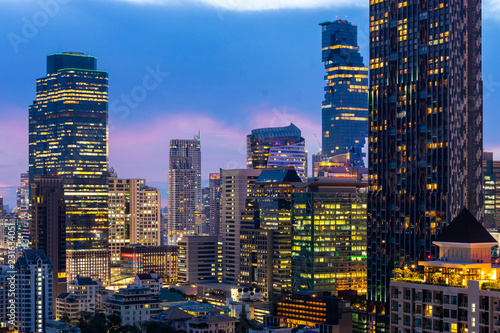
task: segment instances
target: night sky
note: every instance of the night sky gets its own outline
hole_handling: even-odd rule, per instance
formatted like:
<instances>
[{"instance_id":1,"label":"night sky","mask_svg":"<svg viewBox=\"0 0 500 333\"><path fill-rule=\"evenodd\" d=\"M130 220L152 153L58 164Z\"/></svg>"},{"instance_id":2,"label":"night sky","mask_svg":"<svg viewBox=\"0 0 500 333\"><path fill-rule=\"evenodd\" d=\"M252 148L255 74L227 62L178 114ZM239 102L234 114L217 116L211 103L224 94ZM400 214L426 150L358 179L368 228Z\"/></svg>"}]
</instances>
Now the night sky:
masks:
<instances>
[{"instance_id":1,"label":"night sky","mask_svg":"<svg viewBox=\"0 0 500 333\"><path fill-rule=\"evenodd\" d=\"M321 21L346 18L359 28L358 37L365 64L368 65L368 0L144 0L112 1L72 0L0 0L0 194L12 209L15 205L15 194L20 174L28 170L28 106L35 98L35 79L46 75L46 56L51 53L73 51L96 56L99 70L109 71L110 130L109 163L121 178L143 178L166 193L169 139L191 138L200 130L202 149L202 179L208 179L209 172L218 172L220 168L245 168L246 136L253 128L289 125L291 121L301 129L310 154L319 150L315 134L321 142L321 102L323 97L324 69L321 60ZM500 159L499 115L500 95L500 38L500 0L483 1L483 57L485 150L491 151ZM145 77L157 78L146 83L150 90L143 89Z\"/></svg>"}]
</instances>

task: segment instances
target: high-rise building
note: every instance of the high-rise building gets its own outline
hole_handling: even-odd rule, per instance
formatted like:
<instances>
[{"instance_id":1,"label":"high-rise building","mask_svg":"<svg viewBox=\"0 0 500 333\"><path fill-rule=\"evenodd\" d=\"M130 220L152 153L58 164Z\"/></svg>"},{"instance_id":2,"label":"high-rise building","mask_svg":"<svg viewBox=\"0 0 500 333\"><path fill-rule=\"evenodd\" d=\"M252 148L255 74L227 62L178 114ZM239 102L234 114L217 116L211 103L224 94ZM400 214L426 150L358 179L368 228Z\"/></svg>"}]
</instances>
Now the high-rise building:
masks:
<instances>
[{"instance_id":1,"label":"high-rise building","mask_svg":"<svg viewBox=\"0 0 500 333\"><path fill-rule=\"evenodd\" d=\"M342 178L340 172L336 177L322 178L305 183L305 191L294 193L292 197L292 246L291 264L292 268L292 290L297 291L303 290L326 291L338 296L340 292L348 292L359 295L366 294L366 267L367 256L366 219L367 179L352 177L353 173L345 172Z\"/></svg>"},{"instance_id":2,"label":"high-rise building","mask_svg":"<svg viewBox=\"0 0 500 333\"><path fill-rule=\"evenodd\" d=\"M47 321L52 320L54 316L52 279L53 277L53 268L52 263L43 250L24 250L21 257L17 261L15 265L16 275L16 282L17 302L16 306L19 311L17 311L17 331L22 332L45 332L45 325Z\"/></svg>"},{"instance_id":3,"label":"high-rise building","mask_svg":"<svg viewBox=\"0 0 500 333\"><path fill-rule=\"evenodd\" d=\"M111 264L117 267L120 263L120 252L121 248L135 244L150 246L157 246L161 245L161 220L160 216L161 204L161 196L160 192L157 188L147 187L145 179L129 179L109 178L109 238L111 254Z\"/></svg>"},{"instance_id":4,"label":"high-rise building","mask_svg":"<svg viewBox=\"0 0 500 333\"><path fill-rule=\"evenodd\" d=\"M210 210L209 215L210 219L209 230L210 235L220 235L220 228L221 206L221 182L220 173L210 173L209 178L209 198Z\"/></svg>"},{"instance_id":5,"label":"high-rise building","mask_svg":"<svg viewBox=\"0 0 500 333\"><path fill-rule=\"evenodd\" d=\"M78 275L100 278L106 285L109 281L109 254L107 208L108 184L107 174L108 152L108 135L107 131L108 107L108 73L97 70L96 58L78 53L67 52L49 55L47 59L47 76L37 79L36 100L29 107L29 177L31 183L35 176L48 175L57 175L63 179L64 192L66 207L67 271L68 279L72 280Z\"/></svg>"},{"instance_id":6,"label":"high-rise building","mask_svg":"<svg viewBox=\"0 0 500 333\"><path fill-rule=\"evenodd\" d=\"M222 240L220 236L201 236L189 235L179 239L178 262L178 283L200 283L219 282L222 278L222 264L223 258L222 254L223 244Z\"/></svg>"},{"instance_id":7,"label":"high-rise building","mask_svg":"<svg viewBox=\"0 0 500 333\"><path fill-rule=\"evenodd\" d=\"M292 167L291 169L264 169L250 189L245 211L242 215L240 238L240 268L239 281L241 285L250 287L255 286L262 289L262 294L273 299L276 294L291 291L292 283L291 279L292 251L291 245L292 223L292 194L303 191L300 177Z\"/></svg>"},{"instance_id":8,"label":"high-rise building","mask_svg":"<svg viewBox=\"0 0 500 333\"><path fill-rule=\"evenodd\" d=\"M484 187L483 186L484 194L484 203L485 207L483 225L487 228L496 229L500 228L500 161L493 160L493 152L484 152L483 157Z\"/></svg>"},{"instance_id":9,"label":"high-rise building","mask_svg":"<svg viewBox=\"0 0 500 333\"><path fill-rule=\"evenodd\" d=\"M322 153L323 159L328 159L333 156L347 153L354 147L360 150L365 145L368 134L368 69L364 64L359 49L357 38L357 26L345 20L337 20L333 22L322 22L322 59L326 72L325 78L326 82L324 100L322 104ZM361 156L356 161L356 166L362 166L364 163Z\"/></svg>"},{"instance_id":10,"label":"high-rise building","mask_svg":"<svg viewBox=\"0 0 500 333\"><path fill-rule=\"evenodd\" d=\"M305 140L301 135L301 130L292 123L288 126L282 127L254 129L247 137L247 167L255 169L293 167L296 169L298 175L304 180L307 178L307 152L305 149Z\"/></svg>"},{"instance_id":11,"label":"high-rise building","mask_svg":"<svg viewBox=\"0 0 500 333\"><path fill-rule=\"evenodd\" d=\"M203 220L202 233L203 234L209 234L210 232L210 187L203 187L202 190L202 203L201 216Z\"/></svg>"},{"instance_id":12,"label":"high-rise building","mask_svg":"<svg viewBox=\"0 0 500 333\"><path fill-rule=\"evenodd\" d=\"M170 141L168 181L168 195L167 199L168 205L168 224L167 228L169 243L175 245L179 236L187 234L194 234L196 229L196 221L197 215L200 215L201 205L201 150L200 137L198 136L191 140L175 139Z\"/></svg>"},{"instance_id":13,"label":"high-rise building","mask_svg":"<svg viewBox=\"0 0 500 333\"><path fill-rule=\"evenodd\" d=\"M413 2L370 1L370 57L369 132L368 257L368 293L370 322L378 324L369 330L387 330L389 319L389 284L393 269L414 265L428 257L436 258L437 252L432 242L441 231L459 212L463 207L467 207L481 221L483 217L482 132L481 17L481 2L477 0L467 1L434 1L421 0Z\"/></svg>"},{"instance_id":14,"label":"high-rise building","mask_svg":"<svg viewBox=\"0 0 500 333\"><path fill-rule=\"evenodd\" d=\"M18 236L18 246L24 249L28 248L30 240L30 225L29 208L30 200L29 193L30 193L28 173L21 173L21 182L17 189L17 212L19 217Z\"/></svg>"},{"instance_id":15,"label":"high-rise building","mask_svg":"<svg viewBox=\"0 0 500 333\"><path fill-rule=\"evenodd\" d=\"M253 185L261 173L263 169L234 169L232 170L221 170L221 218L220 229L222 238L224 243L223 254L223 281L232 284L238 284L238 280L240 272L240 243L241 223L242 213L245 209L246 200L249 190Z\"/></svg>"},{"instance_id":16,"label":"high-rise building","mask_svg":"<svg viewBox=\"0 0 500 333\"><path fill-rule=\"evenodd\" d=\"M56 296L67 290L66 279L66 206L64 200L64 195L63 182L61 178L56 176L35 176L31 184L31 203L30 207L31 213L30 236L32 249L43 250L52 263L53 280L53 305L56 306Z\"/></svg>"},{"instance_id":17,"label":"high-rise building","mask_svg":"<svg viewBox=\"0 0 500 333\"><path fill-rule=\"evenodd\" d=\"M9 320L15 317L15 312L11 313L11 309L16 310L16 305L14 302L13 304L9 302L9 292L15 291L15 285L13 282L12 286L10 283L15 281L15 276L14 278L15 270L11 269L10 265L6 265L0 264L0 286L2 286L0 289L0 301L3 306L0 307L0 330L5 329L9 326L12 326Z\"/></svg>"}]
</instances>

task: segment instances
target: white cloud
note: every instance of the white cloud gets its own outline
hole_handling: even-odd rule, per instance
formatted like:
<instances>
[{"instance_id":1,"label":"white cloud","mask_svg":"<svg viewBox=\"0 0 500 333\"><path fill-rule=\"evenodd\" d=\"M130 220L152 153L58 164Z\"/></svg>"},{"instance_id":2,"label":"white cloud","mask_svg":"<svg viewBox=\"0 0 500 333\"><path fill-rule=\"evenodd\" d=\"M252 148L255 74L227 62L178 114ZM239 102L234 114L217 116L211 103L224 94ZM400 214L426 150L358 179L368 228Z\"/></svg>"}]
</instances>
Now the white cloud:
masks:
<instances>
[{"instance_id":1,"label":"white cloud","mask_svg":"<svg viewBox=\"0 0 500 333\"><path fill-rule=\"evenodd\" d=\"M483 17L486 19L491 19L500 21L500 0L484 0L483 2L482 9Z\"/></svg>"},{"instance_id":2,"label":"white cloud","mask_svg":"<svg viewBox=\"0 0 500 333\"><path fill-rule=\"evenodd\" d=\"M122 1L139 4L170 5L203 5L229 11L258 11L284 9L299 9L322 8L345 7L367 7L368 1L366 0L114 0L117 1Z\"/></svg>"}]
</instances>

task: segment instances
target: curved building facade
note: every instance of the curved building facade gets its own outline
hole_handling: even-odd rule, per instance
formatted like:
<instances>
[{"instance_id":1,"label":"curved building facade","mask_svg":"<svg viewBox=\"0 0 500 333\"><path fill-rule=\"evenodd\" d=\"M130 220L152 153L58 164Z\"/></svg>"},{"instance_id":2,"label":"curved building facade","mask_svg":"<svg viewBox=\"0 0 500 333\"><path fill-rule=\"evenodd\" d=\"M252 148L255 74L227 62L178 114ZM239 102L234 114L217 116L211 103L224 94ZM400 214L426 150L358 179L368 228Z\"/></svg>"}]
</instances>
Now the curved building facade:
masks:
<instances>
[{"instance_id":1,"label":"curved building facade","mask_svg":"<svg viewBox=\"0 0 500 333\"><path fill-rule=\"evenodd\" d=\"M256 169L265 168L288 167L294 167L300 178L304 180L307 178L307 152L305 148L305 140L301 135L301 130L292 123L287 127L264 128L252 130L251 134L247 136L247 167Z\"/></svg>"}]
</instances>

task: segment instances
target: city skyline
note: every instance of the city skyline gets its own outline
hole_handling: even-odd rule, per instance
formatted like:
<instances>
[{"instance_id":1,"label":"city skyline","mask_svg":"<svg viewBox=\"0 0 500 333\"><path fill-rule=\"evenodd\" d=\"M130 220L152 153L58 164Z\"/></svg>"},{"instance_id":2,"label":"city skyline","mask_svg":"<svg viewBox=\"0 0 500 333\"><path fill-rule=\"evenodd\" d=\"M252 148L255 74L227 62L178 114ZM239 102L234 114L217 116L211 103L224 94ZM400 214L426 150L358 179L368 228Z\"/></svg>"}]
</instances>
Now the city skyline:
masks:
<instances>
[{"instance_id":1,"label":"city skyline","mask_svg":"<svg viewBox=\"0 0 500 333\"><path fill-rule=\"evenodd\" d=\"M27 170L27 106L34 94L32 82L43 75L45 55L61 51L80 51L98 58L101 66L110 72L110 165L124 178L143 178L166 193L168 158L165 148L171 138L189 139L200 130L204 144L202 178L206 187L209 174L223 168L243 168L245 163L244 137L251 129L274 126L286 126L293 122L303 131L309 153L315 153L319 147L314 135L321 136L321 109L324 69L321 59L321 29L319 22L345 17L359 28L360 51L366 61L368 57L368 13L366 4L352 8L336 6L334 1L317 1L306 10L296 1L287 9L266 11L183 5L171 6L141 5L109 2L80 4L61 0L57 13L53 15L31 35L23 35L24 19L31 23L35 14L44 10L37 2L21 1L25 6L11 2L1 3L5 19L1 24L6 33L1 42L4 59L4 77L11 79L0 93L2 103L0 131L2 142L0 168L0 194L12 209L15 205L15 190L19 184L19 175ZM500 153L500 140L495 139L494 126L496 118L494 105L500 101L494 92L500 90L499 65L493 62L495 54L494 36L500 29L500 24L493 19L491 2L484 5L486 18L483 24L485 117L485 150ZM158 87L147 91L147 96L133 108L121 101L121 94L130 94L141 85L146 75L150 75L149 85ZM155 30L151 35L116 32L126 27L127 18L149 32ZM107 30L105 14L113 11L125 16ZM12 33L28 40L14 49L7 33ZM80 30L74 19L81 20L82 27L89 27L77 40L70 39L70 34ZM132 151L139 158L132 160L127 158L126 151ZM151 45L152 38L162 36L162 42ZM245 50L251 43L256 49L248 55ZM284 45L290 50L287 58L282 55ZM196 19L197 27L188 23L187 18ZM191 98L195 89L201 102ZM219 1L223 3L238 5L239 1ZM199 58L209 66L195 65ZM154 163L144 164L151 156L155 156ZM89 14L97 11L104 13L91 18ZM215 152L220 152L217 159L209 159ZM120 36L110 44L111 35ZM167 202L164 194L162 206ZM13 71L21 71L16 77ZM151 148L143 149L152 142ZM248 116L255 111L255 117ZM203 38L198 37L204 31Z\"/></svg>"}]
</instances>

